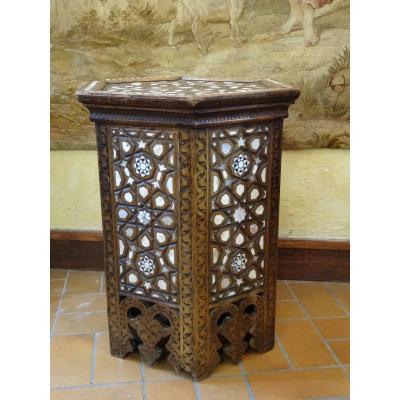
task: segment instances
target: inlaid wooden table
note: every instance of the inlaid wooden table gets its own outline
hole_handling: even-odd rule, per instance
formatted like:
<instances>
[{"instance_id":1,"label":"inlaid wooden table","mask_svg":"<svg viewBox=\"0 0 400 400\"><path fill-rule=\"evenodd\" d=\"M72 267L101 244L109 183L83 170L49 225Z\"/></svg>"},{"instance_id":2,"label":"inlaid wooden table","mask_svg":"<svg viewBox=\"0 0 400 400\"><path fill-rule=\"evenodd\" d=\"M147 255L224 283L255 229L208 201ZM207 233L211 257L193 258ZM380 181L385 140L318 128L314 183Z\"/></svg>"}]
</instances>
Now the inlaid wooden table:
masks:
<instances>
[{"instance_id":1,"label":"inlaid wooden table","mask_svg":"<svg viewBox=\"0 0 400 400\"><path fill-rule=\"evenodd\" d=\"M90 118L96 124L105 250L105 263L111 355L123 357L138 349L146 362L151 365L164 354L177 371L185 371L197 379L204 379L225 356L237 363L249 346L259 352L266 352L274 346L274 333L282 127L290 106L300 94L297 89L268 80L250 82L233 80L215 81L192 78L158 78L151 79L95 81L77 92L77 98L90 110Z\"/></svg>"}]
</instances>

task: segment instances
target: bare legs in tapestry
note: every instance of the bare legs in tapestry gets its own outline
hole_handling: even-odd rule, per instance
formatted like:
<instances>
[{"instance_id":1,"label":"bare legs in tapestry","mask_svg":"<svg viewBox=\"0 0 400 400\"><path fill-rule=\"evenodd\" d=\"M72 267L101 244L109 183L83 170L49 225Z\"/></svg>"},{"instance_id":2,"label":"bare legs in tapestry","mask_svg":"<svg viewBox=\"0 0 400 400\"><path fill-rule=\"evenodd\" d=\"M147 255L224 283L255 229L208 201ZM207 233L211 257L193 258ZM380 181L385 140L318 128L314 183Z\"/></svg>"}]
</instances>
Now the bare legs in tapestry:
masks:
<instances>
[{"instance_id":1,"label":"bare legs in tapestry","mask_svg":"<svg viewBox=\"0 0 400 400\"><path fill-rule=\"evenodd\" d=\"M313 24L314 16L314 8L310 4L304 3L300 0L289 0L291 10L289 18L283 26L281 27L280 32L282 34L286 34L290 32L296 28L302 25L304 30L304 40L306 46L314 46L319 43L319 38L316 34L314 30Z\"/></svg>"},{"instance_id":2,"label":"bare legs in tapestry","mask_svg":"<svg viewBox=\"0 0 400 400\"><path fill-rule=\"evenodd\" d=\"M208 22L210 18L209 9L211 5L216 5L220 8L225 8L228 12L231 30L231 38L237 48L241 43L241 35L238 21L242 13L245 0L219 0L216 4L215 0L178 0L177 5L176 18L170 23L168 45L173 46L176 44L174 38L177 27L191 22L191 29L198 47L203 54L207 54L210 40L205 37L210 37Z\"/></svg>"},{"instance_id":3,"label":"bare legs in tapestry","mask_svg":"<svg viewBox=\"0 0 400 400\"><path fill-rule=\"evenodd\" d=\"M302 25L304 32L304 40L306 46L313 46L317 45L319 41L319 37L316 33L314 27L315 10L331 3L334 0L289 0L291 10L289 18L281 29L279 33L286 34L298 27Z\"/></svg>"}]
</instances>

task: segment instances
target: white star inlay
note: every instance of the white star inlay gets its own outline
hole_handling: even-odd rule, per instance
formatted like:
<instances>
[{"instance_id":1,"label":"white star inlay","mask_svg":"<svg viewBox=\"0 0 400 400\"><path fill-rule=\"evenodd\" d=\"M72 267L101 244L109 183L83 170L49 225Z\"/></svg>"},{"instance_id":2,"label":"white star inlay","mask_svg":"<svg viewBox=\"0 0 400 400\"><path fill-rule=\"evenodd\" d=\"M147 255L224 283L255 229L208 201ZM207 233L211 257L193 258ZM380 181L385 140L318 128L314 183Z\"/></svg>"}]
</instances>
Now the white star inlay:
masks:
<instances>
[{"instance_id":1,"label":"white star inlay","mask_svg":"<svg viewBox=\"0 0 400 400\"><path fill-rule=\"evenodd\" d=\"M151 284L151 283L146 281L143 286L148 290L149 288L150 290Z\"/></svg>"},{"instance_id":2,"label":"white star inlay","mask_svg":"<svg viewBox=\"0 0 400 400\"><path fill-rule=\"evenodd\" d=\"M245 140L241 137L242 138L238 139L238 144L241 148L242 147L245 145Z\"/></svg>"},{"instance_id":3,"label":"white star inlay","mask_svg":"<svg viewBox=\"0 0 400 400\"><path fill-rule=\"evenodd\" d=\"M141 139L138 143L139 148L145 148L146 147L146 143L142 140Z\"/></svg>"}]
</instances>

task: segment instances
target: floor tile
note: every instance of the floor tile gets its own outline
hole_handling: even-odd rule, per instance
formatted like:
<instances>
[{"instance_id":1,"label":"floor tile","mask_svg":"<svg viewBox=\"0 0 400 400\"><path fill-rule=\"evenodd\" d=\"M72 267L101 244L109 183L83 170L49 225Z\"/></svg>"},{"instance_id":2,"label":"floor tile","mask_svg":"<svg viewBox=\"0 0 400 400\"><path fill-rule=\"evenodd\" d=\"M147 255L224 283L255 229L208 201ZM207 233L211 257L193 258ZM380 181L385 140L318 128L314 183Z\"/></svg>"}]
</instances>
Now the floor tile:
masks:
<instances>
[{"instance_id":1,"label":"floor tile","mask_svg":"<svg viewBox=\"0 0 400 400\"><path fill-rule=\"evenodd\" d=\"M51 342L51 386L56 387L82 385L89 384L90 382L92 359L93 339L92 335L75 335L73 336L53 336Z\"/></svg>"},{"instance_id":2,"label":"floor tile","mask_svg":"<svg viewBox=\"0 0 400 400\"><path fill-rule=\"evenodd\" d=\"M59 269L50 269L50 278L51 280L56 279L64 279L67 277L68 271L69 270Z\"/></svg>"},{"instance_id":3,"label":"floor tile","mask_svg":"<svg viewBox=\"0 0 400 400\"><path fill-rule=\"evenodd\" d=\"M138 382L137 384L120 384L109 386L98 386L72 389L68 389L53 391L51 393L51 400L114 400L118 399L123 400L142 400L141 386Z\"/></svg>"},{"instance_id":4,"label":"floor tile","mask_svg":"<svg viewBox=\"0 0 400 400\"><path fill-rule=\"evenodd\" d=\"M51 280L50 283L50 295L53 296L59 296L62 292L65 284L65 280L63 279L58 279L54 280Z\"/></svg>"},{"instance_id":5,"label":"floor tile","mask_svg":"<svg viewBox=\"0 0 400 400\"><path fill-rule=\"evenodd\" d=\"M336 319L314 319L313 321L314 323L320 331L323 336L327 339L348 338L350 337L350 318L338 318Z\"/></svg>"},{"instance_id":6,"label":"floor tile","mask_svg":"<svg viewBox=\"0 0 400 400\"><path fill-rule=\"evenodd\" d=\"M287 369L289 366L277 343L272 350L262 354L260 354L254 351L244 354L242 361L244 368L246 372L260 371L268 371L280 369Z\"/></svg>"},{"instance_id":7,"label":"floor tile","mask_svg":"<svg viewBox=\"0 0 400 400\"><path fill-rule=\"evenodd\" d=\"M328 290L331 290L339 300L341 303L345 308L348 313L350 312L350 284L346 283L327 283Z\"/></svg>"},{"instance_id":8,"label":"floor tile","mask_svg":"<svg viewBox=\"0 0 400 400\"><path fill-rule=\"evenodd\" d=\"M216 377L214 378L209 378L199 382L198 384L201 395L201 399L206 400L248 400L249 398L246 385L242 377Z\"/></svg>"},{"instance_id":9,"label":"floor tile","mask_svg":"<svg viewBox=\"0 0 400 400\"><path fill-rule=\"evenodd\" d=\"M310 321L305 320L278 322L276 326L276 331L279 338L291 361L294 368L300 368L332 365L336 364L334 359L316 332Z\"/></svg>"},{"instance_id":10,"label":"floor tile","mask_svg":"<svg viewBox=\"0 0 400 400\"><path fill-rule=\"evenodd\" d=\"M301 303L306 309L309 314L312 318L327 317L346 316L346 315L341 306L337 302L331 293L324 287L323 283L314 283L309 282L305 283L291 281L290 286Z\"/></svg>"},{"instance_id":11,"label":"floor tile","mask_svg":"<svg viewBox=\"0 0 400 400\"><path fill-rule=\"evenodd\" d=\"M50 314L52 315L56 313L60 297L59 295L55 296L50 296Z\"/></svg>"},{"instance_id":12,"label":"floor tile","mask_svg":"<svg viewBox=\"0 0 400 400\"><path fill-rule=\"evenodd\" d=\"M91 294L69 295L64 295L61 302L59 311L68 313L73 312L86 312L107 311L107 307L106 294Z\"/></svg>"},{"instance_id":13,"label":"floor tile","mask_svg":"<svg viewBox=\"0 0 400 400\"><path fill-rule=\"evenodd\" d=\"M100 290L100 284L101 272L93 271L71 271L68 277L66 290L66 294L75 294L94 293L98 293Z\"/></svg>"},{"instance_id":14,"label":"floor tile","mask_svg":"<svg viewBox=\"0 0 400 400\"><path fill-rule=\"evenodd\" d=\"M277 302L276 307L276 315L278 320L281 319L302 318L306 316L297 302L290 302L284 301L286 302Z\"/></svg>"},{"instance_id":15,"label":"floor tile","mask_svg":"<svg viewBox=\"0 0 400 400\"><path fill-rule=\"evenodd\" d=\"M332 397L338 397L349 396L349 379L340 368L329 368L306 371L290 371L276 372L265 374L249 375L248 378L256 400L287 400Z\"/></svg>"},{"instance_id":16,"label":"floor tile","mask_svg":"<svg viewBox=\"0 0 400 400\"><path fill-rule=\"evenodd\" d=\"M108 329L107 312L99 312L97 313L90 313L66 314L60 314L57 319L54 334L72 334L87 333L106 332Z\"/></svg>"},{"instance_id":17,"label":"floor tile","mask_svg":"<svg viewBox=\"0 0 400 400\"><path fill-rule=\"evenodd\" d=\"M224 360L216 366L211 376L215 376L232 375L240 375L241 373L240 365L232 363L230 360Z\"/></svg>"},{"instance_id":18,"label":"floor tile","mask_svg":"<svg viewBox=\"0 0 400 400\"><path fill-rule=\"evenodd\" d=\"M94 384L102 383L123 382L133 381L141 379L140 360L138 353L130 354L125 359L121 359L111 356L110 351L108 333L96 334L95 353Z\"/></svg>"},{"instance_id":19,"label":"floor tile","mask_svg":"<svg viewBox=\"0 0 400 400\"><path fill-rule=\"evenodd\" d=\"M106 400L125 399L142 400L139 354L133 353L123 360L112 357L109 352L106 309L105 282L101 283L102 272L71 271L66 286L66 294L60 297L68 270L51 270L50 323L54 322L57 306L60 302L54 334L51 344L51 387L64 389L51 391L51 400ZM338 283L314 283L289 281L289 285L313 319L314 323L340 361L345 365L346 372L339 368L325 368L302 371L282 371L290 367L278 344L269 352L261 354L251 351L243 356L242 365L249 377L255 400L280 400L343 397L349 397L349 377L350 371L349 340L330 340L349 338L349 319L343 309L350 310L349 285ZM284 281L277 281L277 334L294 368L303 368L334 365L335 361L309 320L295 320L306 317ZM180 399L196 399L193 384L187 375L180 375L165 361L159 361L151 368L144 366L147 400ZM197 384L203 400L249 399L246 384L241 374L241 366L222 361L216 368L211 377ZM93 335L96 331L95 363L92 367ZM79 388L75 386L89 385L92 377L94 385Z\"/></svg>"},{"instance_id":20,"label":"floor tile","mask_svg":"<svg viewBox=\"0 0 400 400\"><path fill-rule=\"evenodd\" d=\"M350 341L348 340L342 340L338 341L329 341L329 344L332 349L342 364L346 364L344 365L350 364Z\"/></svg>"},{"instance_id":21,"label":"floor tile","mask_svg":"<svg viewBox=\"0 0 400 400\"><path fill-rule=\"evenodd\" d=\"M145 380L150 380L152 381L162 379L169 379L180 380L187 379L187 376L183 374L178 374L174 369L164 358L155 362L151 368L145 364L144 367L144 374Z\"/></svg>"},{"instance_id":22,"label":"floor tile","mask_svg":"<svg viewBox=\"0 0 400 400\"><path fill-rule=\"evenodd\" d=\"M146 384L147 400L195 400L195 396L193 384L190 380L182 380L173 382L169 381L148 383Z\"/></svg>"},{"instance_id":23,"label":"floor tile","mask_svg":"<svg viewBox=\"0 0 400 400\"><path fill-rule=\"evenodd\" d=\"M277 292L276 297L278 301L281 300L292 300L294 299L288 288L286 283L278 280L276 288L277 288Z\"/></svg>"}]
</instances>

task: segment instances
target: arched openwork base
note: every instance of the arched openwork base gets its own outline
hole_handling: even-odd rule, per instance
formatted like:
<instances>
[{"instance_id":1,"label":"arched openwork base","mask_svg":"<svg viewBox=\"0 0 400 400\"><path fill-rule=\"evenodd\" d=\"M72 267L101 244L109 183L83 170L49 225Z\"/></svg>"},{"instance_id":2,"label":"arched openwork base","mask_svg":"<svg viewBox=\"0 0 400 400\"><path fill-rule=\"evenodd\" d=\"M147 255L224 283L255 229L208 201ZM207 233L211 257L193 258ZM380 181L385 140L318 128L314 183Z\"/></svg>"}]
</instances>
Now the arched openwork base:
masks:
<instances>
[{"instance_id":1,"label":"arched openwork base","mask_svg":"<svg viewBox=\"0 0 400 400\"><path fill-rule=\"evenodd\" d=\"M205 359L197 359L189 370L184 355L180 351L180 334L179 315L177 310L160 303L153 303L142 301L136 298L126 298L120 302L121 342L121 352L117 357L124 358L130 353L139 351L147 365L151 366L163 356L167 355L167 361L178 373L185 372L198 379L203 379L209 376L217 364L221 362L225 355L232 363L238 363L247 349L251 348L260 352L268 350L262 347L261 339L263 308L262 296L256 295L233 303L221 304L210 311L209 349Z\"/></svg>"},{"instance_id":2,"label":"arched openwork base","mask_svg":"<svg viewBox=\"0 0 400 400\"><path fill-rule=\"evenodd\" d=\"M122 357L124 357L129 353L138 350L147 364L151 366L165 353L168 353L168 361L177 371L181 370L179 364L179 329L178 312L171 308L162 304L154 304L146 302L133 298L126 298L120 303L121 339Z\"/></svg>"},{"instance_id":3,"label":"arched openwork base","mask_svg":"<svg viewBox=\"0 0 400 400\"><path fill-rule=\"evenodd\" d=\"M221 352L235 363L238 363L246 350L250 347L261 352L263 347L261 346L262 324L263 306L262 297L258 296L252 296L235 303L231 303L217 307L211 311L211 336L215 341L215 350Z\"/></svg>"}]
</instances>

